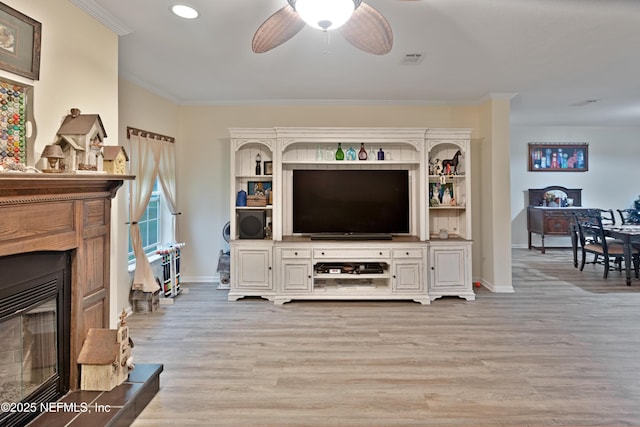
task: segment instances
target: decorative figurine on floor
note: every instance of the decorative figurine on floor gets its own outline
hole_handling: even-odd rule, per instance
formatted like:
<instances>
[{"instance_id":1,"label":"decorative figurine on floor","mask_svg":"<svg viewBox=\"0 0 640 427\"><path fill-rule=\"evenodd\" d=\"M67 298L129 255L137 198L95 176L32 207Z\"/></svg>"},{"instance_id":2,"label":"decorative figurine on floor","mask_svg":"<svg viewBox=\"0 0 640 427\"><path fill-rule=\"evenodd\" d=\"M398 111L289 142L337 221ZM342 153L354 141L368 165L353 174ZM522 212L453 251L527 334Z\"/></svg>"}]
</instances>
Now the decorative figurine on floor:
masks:
<instances>
[{"instance_id":1,"label":"decorative figurine on floor","mask_svg":"<svg viewBox=\"0 0 640 427\"><path fill-rule=\"evenodd\" d=\"M126 315L124 309L120 317L120 322L117 329L106 329L90 328L78 357L78 363L82 365L81 390L104 391L109 391L126 380L130 372L134 367L131 351L133 344L129 336L129 331L125 321Z\"/></svg>"}]
</instances>

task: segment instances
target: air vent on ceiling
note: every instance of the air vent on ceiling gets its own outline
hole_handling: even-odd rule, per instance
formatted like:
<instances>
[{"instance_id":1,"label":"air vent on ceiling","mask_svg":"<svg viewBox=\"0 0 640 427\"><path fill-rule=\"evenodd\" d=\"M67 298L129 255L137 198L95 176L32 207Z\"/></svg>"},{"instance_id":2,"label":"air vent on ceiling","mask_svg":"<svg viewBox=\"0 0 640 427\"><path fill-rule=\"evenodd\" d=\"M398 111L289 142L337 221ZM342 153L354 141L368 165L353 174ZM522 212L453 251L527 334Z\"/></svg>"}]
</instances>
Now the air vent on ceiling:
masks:
<instances>
[{"instance_id":1,"label":"air vent on ceiling","mask_svg":"<svg viewBox=\"0 0 640 427\"><path fill-rule=\"evenodd\" d=\"M578 107L584 106L599 102L601 100L599 99L588 99L586 100L581 101L571 104L569 106Z\"/></svg>"},{"instance_id":2,"label":"air vent on ceiling","mask_svg":"<svg viewBox=\"0 0 640 427\"><path fill-rule=\"evenodd\" d=\"M405 54L401 62L402 64L411 65L417 65L421 63L423 58L423 54L421 53L407 53L409 54Z\"/></svg>"}]
</instances>

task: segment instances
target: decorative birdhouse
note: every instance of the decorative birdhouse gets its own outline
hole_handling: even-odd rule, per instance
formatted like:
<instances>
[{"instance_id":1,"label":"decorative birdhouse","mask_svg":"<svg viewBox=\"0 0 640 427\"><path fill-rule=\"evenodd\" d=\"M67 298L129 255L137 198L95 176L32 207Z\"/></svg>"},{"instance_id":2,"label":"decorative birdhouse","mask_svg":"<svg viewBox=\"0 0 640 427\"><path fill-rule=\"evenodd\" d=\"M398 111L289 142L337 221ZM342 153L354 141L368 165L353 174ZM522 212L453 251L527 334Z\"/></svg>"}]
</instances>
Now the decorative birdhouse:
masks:
<instances>
[{"instance_id":1,"label":"decorative birdhouse","mask_svg":"<svg viewBox=\"0 0 640 427\"><path fill-rule=\"evenodd\" d=\"M99 114L81 114L79 109L73 108L70 114L66 116L57 133L58 138L55 143L62 147L64 155L60 167L66 172L94 171L95 172L102 171L102 151L104 140L107 136Z\"/></svg>"},{"instance_id":2,"label":"decorative birdhouse","mask_svg":"<svg viewBox=\"0 0 640 427\"><path fill-rule=\"evenodd\" d=\"M118 174L122 175L127 173L127 167L126 163L129 159L125 149L121 146L103 146L103 170L109 174Z\"/></svg>"},{"instance_id":3,"label":"decorative birdhouse","mask_svg":"<svg viewBox=\"0 0 640 427\"><path fill-rule=\"evenodd\" d=\"M81 389L95 391L109 391L121 384L127 379L130 370L134 367L131 353L132 343L129 336L128 327L125 321L126 314L123 309L118 330L90 328L77 360L81 367Z\"/></svg>"}]
</instances>

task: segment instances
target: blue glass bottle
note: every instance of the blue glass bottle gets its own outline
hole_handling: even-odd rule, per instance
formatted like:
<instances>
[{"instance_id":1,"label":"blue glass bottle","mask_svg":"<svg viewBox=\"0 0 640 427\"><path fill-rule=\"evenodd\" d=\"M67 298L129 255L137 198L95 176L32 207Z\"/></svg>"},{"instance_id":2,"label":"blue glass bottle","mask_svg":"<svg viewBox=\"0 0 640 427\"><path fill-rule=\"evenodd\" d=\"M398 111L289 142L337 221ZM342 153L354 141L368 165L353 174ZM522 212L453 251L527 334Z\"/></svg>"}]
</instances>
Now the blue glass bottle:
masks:
<instances>
[{"instance_id":1,"label":"blue glass bottle","mask_svg":"<svg viewBox=\"0 0 640 427\"><path fill-rule=\"evenodd\" d=\"M353 147L349 147L348 151L347 149L346 159L351 161L356 160L356 153Z\"/></svg>"}]
</instances>

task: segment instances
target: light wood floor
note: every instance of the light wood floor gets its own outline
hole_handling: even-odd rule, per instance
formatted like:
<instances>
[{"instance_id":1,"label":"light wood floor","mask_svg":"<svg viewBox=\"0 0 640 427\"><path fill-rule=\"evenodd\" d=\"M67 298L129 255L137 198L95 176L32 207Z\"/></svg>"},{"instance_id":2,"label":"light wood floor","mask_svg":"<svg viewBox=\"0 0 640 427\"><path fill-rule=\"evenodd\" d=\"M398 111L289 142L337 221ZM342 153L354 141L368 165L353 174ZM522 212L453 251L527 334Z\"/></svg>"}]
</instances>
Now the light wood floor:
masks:
<instances>
[{"instance_id":1,"label":"light wood floor","mask_svg":"<svg viewBox=\"0 0 640 427\"><path fill-rule=\"evenodd\" d=\"M586 265L584 273L573 268L568 251L548 251L546 255L524 249L513 250L514 294L495 294L479 288L477 301L469 302L455 298L440 299L425 307L413 302L295 302L276 307L266 300L252 299L226 302L226 291L216 290L214 284L187 284L189 292L153 314L131 316L128 320L135 345L133 352L138 363L164 363L160 392L132 426L447 426L640 425L640 279L627 288L620 273L614 271L606 281L601 278L602 266Z\"/></svg>"}]
</instances>

